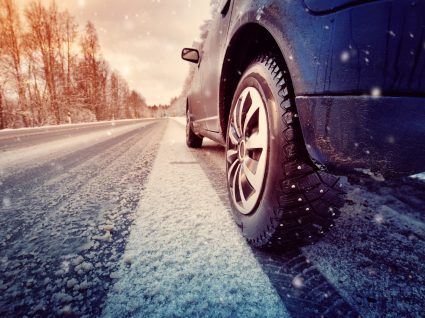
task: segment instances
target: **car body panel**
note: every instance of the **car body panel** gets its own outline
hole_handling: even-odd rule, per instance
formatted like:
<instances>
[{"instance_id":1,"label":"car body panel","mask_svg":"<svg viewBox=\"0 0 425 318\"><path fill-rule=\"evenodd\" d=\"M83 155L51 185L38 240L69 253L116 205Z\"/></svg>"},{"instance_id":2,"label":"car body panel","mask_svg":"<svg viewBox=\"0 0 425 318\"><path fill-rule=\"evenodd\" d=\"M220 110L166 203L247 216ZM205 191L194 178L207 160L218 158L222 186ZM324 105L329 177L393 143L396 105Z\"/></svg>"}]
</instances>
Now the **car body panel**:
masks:
<instances>
[{"instance_id":1,"label":"car body panel","mask_svg":"<svg viewBox=\"0 0 425 318\"><path fill-rule=\"evenodd\" d=\"M425 149L424 145L425 127L425 98L419 97L390 97L348 96L317 96L297 97L296 100L304 138L310 156L333 171L346 171L355 170L367 173L378 172L388 177L396 177L423 171L425 162Z\"/></svg>"}]
</instances>

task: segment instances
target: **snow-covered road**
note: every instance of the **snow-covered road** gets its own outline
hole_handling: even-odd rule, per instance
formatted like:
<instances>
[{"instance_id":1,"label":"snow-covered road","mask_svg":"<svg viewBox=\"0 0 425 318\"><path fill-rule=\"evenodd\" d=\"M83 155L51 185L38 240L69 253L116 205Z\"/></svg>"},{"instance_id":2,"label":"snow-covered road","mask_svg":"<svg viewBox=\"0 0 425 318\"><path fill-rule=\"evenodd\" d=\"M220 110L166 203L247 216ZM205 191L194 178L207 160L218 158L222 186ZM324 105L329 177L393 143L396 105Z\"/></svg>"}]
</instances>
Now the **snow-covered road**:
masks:
<instances>
[{"instance_id":1,"label":"snow-covered road","mask_svg":"<svg viewBox=\"0 0 425 318\"><path fill-rule=\"evenodd\" d=\"M115 123L106 123L101 126L93 125L93 129L85 129L84 135L75 131L64 136L61 129L39 140L32 146L20 146L21 141L26 140L22 137L7 150L3 149L0 160L0 317L28 316L33 317L57 316L64 314L73 314L77 316L100 314L103 301L113 280L110 276L119 266L137 205L167 121L139 121L122 125ZM34 138L31 130L26 138Z\"/></svg>"},{"instance_id":2,"label":"snow-covered road","mask_svg":"<svg viewBox=\"0 0 425 318\"><path fill-rule=\"evenodd\" d=\"M59 316L82 317L102 316L109 317L337 317L414 317L423 315L422 307L425 296L425 180L409 178L397 181L375 182L363 179L346 181L347 202L334 230L318 244L289 252L252 250L242 238L229 213L225 183L224 150L215 143L205 140L203 148L198 150L188 149L184 143L184 119L165 119L86 125L55 128L50 131L34 130L0 133L0 317L28 316L33 317Z\"/></svg>"}]
</instances>

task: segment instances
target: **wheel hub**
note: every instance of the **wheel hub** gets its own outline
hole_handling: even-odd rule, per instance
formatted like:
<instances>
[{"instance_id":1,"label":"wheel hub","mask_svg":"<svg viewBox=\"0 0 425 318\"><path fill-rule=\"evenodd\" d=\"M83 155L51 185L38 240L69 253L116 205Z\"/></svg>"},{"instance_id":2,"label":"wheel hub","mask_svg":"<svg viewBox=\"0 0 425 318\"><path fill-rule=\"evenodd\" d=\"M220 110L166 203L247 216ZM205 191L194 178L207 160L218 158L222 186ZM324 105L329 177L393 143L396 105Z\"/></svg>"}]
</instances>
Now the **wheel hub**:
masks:
<instances>
[{"instance_id":1,"label":"wheel hub","mask_svg":"<svg viewBox=\"0 0 425 318\"><path fill-rule=\"evenodd\" d=\"M246 155L245 151L246 152L245 142L242 138L242 141L241 139L238 145L238 152L239 160L242 162L244 159Z\"/></svg>"}]
</instances>

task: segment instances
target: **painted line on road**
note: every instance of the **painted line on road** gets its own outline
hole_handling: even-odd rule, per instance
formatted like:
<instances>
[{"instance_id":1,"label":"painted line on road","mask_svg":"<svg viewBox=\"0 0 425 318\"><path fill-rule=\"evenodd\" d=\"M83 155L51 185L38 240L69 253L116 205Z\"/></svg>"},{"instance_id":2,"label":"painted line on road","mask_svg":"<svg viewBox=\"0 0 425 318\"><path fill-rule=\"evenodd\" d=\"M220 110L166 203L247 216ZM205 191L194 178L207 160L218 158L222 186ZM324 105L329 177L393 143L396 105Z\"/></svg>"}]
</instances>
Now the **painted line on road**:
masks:
<instances>
[{"instance_id":1,"label":"painted line on road","mask_svg":"<svg viewBox=\"0 0 425 318\"><path fill-rule=\"evenodd\" d=\"M193 154L186 146L182 126L170 120L136 213L136 219L131 231L124 258L124 263L116 275L117 280L106 301L103 316L110 317L134 316L139 317L193 317L289 317L278 295L234 223L201 167L195 161ZM183 162L192 164L172 164L176 162Z\"/></svg>"}]
</instances>

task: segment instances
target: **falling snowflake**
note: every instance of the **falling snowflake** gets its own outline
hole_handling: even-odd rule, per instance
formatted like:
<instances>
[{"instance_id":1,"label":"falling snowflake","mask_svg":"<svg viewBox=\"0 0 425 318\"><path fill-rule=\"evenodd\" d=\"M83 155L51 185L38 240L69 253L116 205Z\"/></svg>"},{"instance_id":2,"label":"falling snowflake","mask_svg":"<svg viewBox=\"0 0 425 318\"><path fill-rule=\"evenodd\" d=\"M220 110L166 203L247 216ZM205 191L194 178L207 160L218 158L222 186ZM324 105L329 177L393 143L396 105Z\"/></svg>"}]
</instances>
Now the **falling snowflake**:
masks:
<instances>
[{"instance_id":1,"label":"falling snowflake","mask_svg":"<svg viewBox=\"0 0 425 318\"><path fill-rule=\"evenodd\" d=\"M390 36L395 37L396 37L396 35L394 31L390 30L389 29L388 33Z\"/></svg>"},{"instance_id":2,"label":"falling snowflake","mask_svg":"<svg viewBox=\"0 0 425 318\"><path fill-rule=\"evenodd\" d=\"M393 136L388 136L387 138L387 142L391 144L394 144L395 142L395 137Z\"/></svg>"},{"instance_id":3,"label":"falling snowflake","mask_svg":"<svg viewBox=\"0 0 425 318\"><path fill-rule=\"evenodd\" d=\"M264 13L263 6L259 7L261 8L258 8L256 16L256 20L259 21Z\"/></svg>"},{"instance_id":4,"label":"falling snowflake","mask_svg":"<svg viewBox=\"0 0 425 318\"><path fill-rule=\"evenodd\" d=\"M373 97L378 98L376 97L380 97L382 93L380 88L378 87L373 87L370 92L372 96Z\"/></svg>"},{"instance_id":5,"label":"falling snowflake","mask_svg":"<svg viewBox=\"0 0 425 318\"><path fill-rule=\"evenodd\" d=\"M304 280L302 276L298 275L294 277L292 281L292 285L296 288L302 288L304 285Z\"/></svg>"},{"instance_id":6,"label":"falling snowflake","mask_svg":"<svg viewBox=\"0 0 425 318\"><path fill-rule=\"evenodd\" d=\"M345 50L346 51L342 51L340 56L340 60L345 63L346 62L348 61L350 57L349 52Z\"/></svg>"}]
</instances>

